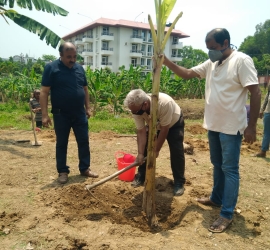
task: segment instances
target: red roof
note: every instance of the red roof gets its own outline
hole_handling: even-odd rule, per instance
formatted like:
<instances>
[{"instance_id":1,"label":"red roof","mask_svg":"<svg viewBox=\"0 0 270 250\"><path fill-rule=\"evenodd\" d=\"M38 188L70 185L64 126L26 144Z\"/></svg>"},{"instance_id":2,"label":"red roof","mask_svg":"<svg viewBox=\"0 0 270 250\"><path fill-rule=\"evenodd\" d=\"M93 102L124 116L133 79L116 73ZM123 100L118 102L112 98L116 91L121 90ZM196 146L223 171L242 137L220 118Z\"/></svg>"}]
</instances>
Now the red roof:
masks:
<instances>
[{"instance_id":1,"label":"red roof","mask_svg":"<svg viewBox=\"0 0 270 250\"><path fill-rule=\"evenodd\" d=\"M105 18L100 18L95 21L88 24L62 37L63 40L68 39L88 30L103 25L117 27L123 27L136 28L141 29L150 30L150 26L148 23L144 23L126 20L120 19L121 20L116 20ZM171 33L173 35L175 35L179 37L179 38L183 38L190 37L190 36L183 32L179 30L173 29ZM170 28L166 26L165 31L166 31Z\"/></svg>"}]
</instances>

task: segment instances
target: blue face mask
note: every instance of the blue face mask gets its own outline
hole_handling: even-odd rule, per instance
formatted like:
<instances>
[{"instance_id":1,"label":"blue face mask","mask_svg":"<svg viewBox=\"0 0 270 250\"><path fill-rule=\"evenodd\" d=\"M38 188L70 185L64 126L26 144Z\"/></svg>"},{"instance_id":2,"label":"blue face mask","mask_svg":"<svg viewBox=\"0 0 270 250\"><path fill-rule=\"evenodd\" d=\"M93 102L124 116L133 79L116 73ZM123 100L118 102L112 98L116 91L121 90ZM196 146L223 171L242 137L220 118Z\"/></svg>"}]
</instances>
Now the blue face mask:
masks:
<instances>
[{"instance_id":1,"label":"blue face mask","mask_svg":"<svg viewBox=\"0 0 270 250\"><path fill-rule=\"evenodd\" d=\"M209 50L208 54L209 58L212 62L215 62L221 60L223 56L223 52L228 48L230 47L228 45L228 47L222 50Z\"/></svg>"}]
</instances>

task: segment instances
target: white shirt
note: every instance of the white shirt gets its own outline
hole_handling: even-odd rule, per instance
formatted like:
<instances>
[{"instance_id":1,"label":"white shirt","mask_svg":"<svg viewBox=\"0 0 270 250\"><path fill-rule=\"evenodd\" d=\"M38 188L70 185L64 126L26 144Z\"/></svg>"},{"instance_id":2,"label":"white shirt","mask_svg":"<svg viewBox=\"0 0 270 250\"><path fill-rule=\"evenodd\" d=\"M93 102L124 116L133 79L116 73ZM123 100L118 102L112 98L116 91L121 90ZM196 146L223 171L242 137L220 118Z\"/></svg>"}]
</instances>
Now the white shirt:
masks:
<instances>
[{"instance_id":1,"label":"white shirt","mask_svg":"<svg viewBox=\"0 0 270 250\"><path fill-rule=\"evenodd\" d=\"M247 55L241 52L233 51L232 54L219 65L218 62L213 63L209 60L197 66L192 68L193 71L200 75L201 78L206 78L205 95L205 110L203 127L208 130L225 133L226 134L236 135L239 131L242 135L247 125L247 116L245 106L247 99L248 90L246 86L258 84L257 72L254 66L253 60Z\"/></svg>"}]
</instances>

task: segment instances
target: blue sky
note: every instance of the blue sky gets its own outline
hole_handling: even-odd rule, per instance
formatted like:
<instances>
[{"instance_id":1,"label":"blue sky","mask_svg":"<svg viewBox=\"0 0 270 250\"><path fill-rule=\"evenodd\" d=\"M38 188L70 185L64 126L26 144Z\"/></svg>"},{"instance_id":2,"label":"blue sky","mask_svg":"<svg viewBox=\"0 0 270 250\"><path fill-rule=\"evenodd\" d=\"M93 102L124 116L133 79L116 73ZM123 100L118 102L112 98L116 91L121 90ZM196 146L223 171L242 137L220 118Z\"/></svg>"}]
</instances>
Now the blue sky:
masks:
<instances>
[{"instance_id":1,"label":"blue sky","mask_svg":"<svg viewBox=\"0 0 270 250\"><path fill-rule=\"evenodd\" d=\"M270 19L269 0L259 0L255 1L247 0L228 0L224 1L208 0L177 0L176 4L167 22L172 22L179 13L183 10L183 17L176 23L176 28L190 35L190 38L182 39L184 45L199 49L207 52L204 41L206 33L212 29L218 27L227 28L231 35L231 43L239 47L246 37L250 35L254 35L256 25L264 22L268 19ZM17 7L15 9L20 13L28 16L40 22L50 28L61 37L73 30L77 29L101 17L115 19L123 19L141 22L148 22L148 13L155 21L155 11L154 0L138 0L134 1L128 0L52 0L50 1L70 12L67 17L55 16L51 14L42 12L25 10ZM40 57L44 54L59 55L58 51L47 45L45 41L41 41L38 36L18 26L9 19L9 26L0 16L0 29L1 33L0 46L0 57L5 58L23 53L36 58ZM4 7L8 10L8 5Z\"/></svg>"}]
</instances>

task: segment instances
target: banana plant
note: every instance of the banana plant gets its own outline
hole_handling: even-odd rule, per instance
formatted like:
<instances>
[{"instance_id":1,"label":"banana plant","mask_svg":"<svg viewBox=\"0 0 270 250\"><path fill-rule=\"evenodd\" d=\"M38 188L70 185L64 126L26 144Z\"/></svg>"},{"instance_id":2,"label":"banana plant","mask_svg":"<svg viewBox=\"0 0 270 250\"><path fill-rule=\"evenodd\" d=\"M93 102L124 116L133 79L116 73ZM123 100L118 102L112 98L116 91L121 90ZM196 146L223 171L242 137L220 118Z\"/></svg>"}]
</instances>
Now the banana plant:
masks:
<instances>
[{"instance_id":1,"label":"banana plant","mask_svg":"<svg viewBox=\"0 0 270 250\"><path fill-rule=\"evenodd\" d=\"M23 28L38 35L41 40L46 40L47 45L51 45L55 49L61 39L58 35L48 28L42 24L37 21L19 13L12 9L15 1L19 7L26 9L32 10L34 6L37 11L41 10L45 12L52 13L53 15L58 14L63 16L67 16L68 12L60 7L46 0L0 0L0 14L9 25L7 18L13 21L18 25ZM2 6L7 6L8 4L10 9L6 9Z\"/></svg>"},{"instance_id":2,"label":"banana plant","mask_svg":"<svg viewBox=\"0 0 270 250\"><path fill-rule=\"evenodd\" d=\"M149 14L148 19L150 25L153 42L154 46L153 67L153 80L151 102L151 108L150 115L151 117L149 127L148 145L147 152L147 158L146 175L145 186L143 196L143 210L145 213L148 220L148 224L151 226L157 226L157 221L155 209L155 181L156 159L156 154L155 150L157 135L156 126L157 124L158 106L160 79L161 71L164 59L162 55L166 44L169 38L173 28L182 15L182 12L178 15L168 30L165 35L165 29L167 20L177 0L155 0L156 20L156 30Z\"/></svg>"}]
</instances>

